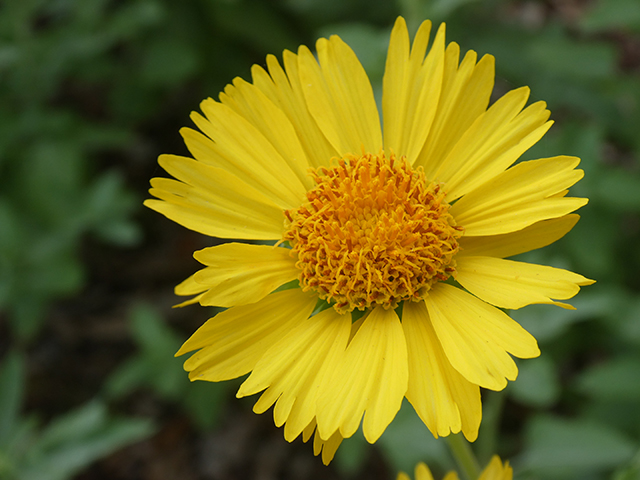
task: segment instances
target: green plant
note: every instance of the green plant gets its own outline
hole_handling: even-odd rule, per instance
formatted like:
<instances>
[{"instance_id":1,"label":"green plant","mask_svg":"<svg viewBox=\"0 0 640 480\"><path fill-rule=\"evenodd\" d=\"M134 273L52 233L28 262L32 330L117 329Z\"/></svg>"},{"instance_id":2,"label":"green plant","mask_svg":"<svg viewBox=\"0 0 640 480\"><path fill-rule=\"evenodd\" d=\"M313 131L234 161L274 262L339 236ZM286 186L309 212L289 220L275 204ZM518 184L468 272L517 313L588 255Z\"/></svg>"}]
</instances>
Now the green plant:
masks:
<instances>
[{"instance_id":1,"label":"green plant","mask_svg":"<svg viewBox=\"0 0 640 480\"><path fill-rule=\"evenodd\" d=\"M21 356L14 353L6 357L0 369L0 478L11 480L61 480L68 479L95 461L127 445L148 437L154 431L151 421L146 419L120 418L112 416L103 402L97 400L72 410L65 414L54 419L42 428L35 416L23 417L20 413L25 380L24 362Z\"/></svg>"}]
</instances>

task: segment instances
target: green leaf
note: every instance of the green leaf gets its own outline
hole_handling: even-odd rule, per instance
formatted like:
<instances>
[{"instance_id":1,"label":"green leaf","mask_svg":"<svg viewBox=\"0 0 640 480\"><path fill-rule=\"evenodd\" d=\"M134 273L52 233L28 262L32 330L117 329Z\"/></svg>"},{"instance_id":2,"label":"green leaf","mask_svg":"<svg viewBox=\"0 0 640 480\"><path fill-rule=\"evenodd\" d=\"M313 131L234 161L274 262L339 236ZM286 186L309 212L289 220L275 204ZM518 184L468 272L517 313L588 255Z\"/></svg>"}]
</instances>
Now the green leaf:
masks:
<instances>
[{"instance_id":1,"label":"green leaf","mask_svg":"<svg viewBox=\"0 0 640 480\"><path fill-rule=\"evenodd\" d=\"M159 37L147 47L147 51L145 55L141 73L142 80L151 86L168 86L177 85L193 75L199 68L197 52L190 45L179 39L173 38Z\"/></svg>"},{"instance_id":2,"label":"green leaf","mask_svg":"<svg viewBox=\"0 0 640 480\"><path fill-rule=\"evenodd\" d=\"M123 179L118 171L109 171L99 177L87 191L87 198L83 221L89 227L103 240L121 246L132 246L139 242L142 235L139 227L127 219L138 206L140 202L129 192L125 189Z\"/></svg>"},{"instance_id":3,"label":"green leaf","mask_svg":"<svg viewBox=\"0 0 640 480\"><path fill-rule=\"evenodd\" d=\"M141 440L151 434L153 430L150 421L143 419L113 419L108 416L104 405L98 402L92 402L57 419L44 431L40 440L33 445L24 464L20 468L20 480L63 480L68 479L96 460L109 454L128 444Z\"/></svg>"},{"instance_id":4,"label":"green leaf","mask_svg":"<svg viewBox=\"0 0 640 480\"><path fill-rule=\"evenodd\" d=\"M44 298L72 294L79 290L84 282L84 269L70 244L64 251L56 250L57 239L51 236L49 245L46 236L41 243L32 249L33 256L39 259L38 264L32 261L28 273L27 281L31 291Z\"/></svg>"},{"instance_id":5,"label":"green leaf","mask_svg":"<svg viewBox=\"0 0 640 480\"><path fill-rule=\"evenodd\" d=\"M22 295L15 296L11 311L10 321L18 339L23 342L32 339L38 331L44 320L46 310L45 303L45 298L35 295L31 295L31 292L21 292Z\"/></svg>"},{"instance_id":6,"label":"green leaf","mask_svg":"<svg viewBox=\"0 0 640 480\"><path fill-rule=\"evenodd\" d=\"M140 244L142 237L142 233L140 227L134 222L124 219L119 220L114 220L99 224L94 227L94 231L99 238L104 241L111 244L123 247L132 247Z\"/></svg>"},{"instance_id":7,"label":"green leaf","mask_svg":"<svg viewBox=\"0 0 640 480\"><path fill-rule=\"evenodd\" d=\"M593 194L598 196L593 200L599 200L605 206L610 209L619 211L634 212L640 210L640 175L633 171L628 171L618 168L609 168L601 173L598 178L596 190Z\"/></svg>"},{"instance_id":8,"label":"green leaf","mask_svg":"<svg viewBox=\"0 0 640 480\"><path fill-rule=\"evenodd\" d=\"M98 402L92 402L84 406L54 419L52 423L43 431L38 442L37 448L44 451L50 450L71 440L87 437L97 430L101 428L106 424L107 416L106 406Z\"/></svg>"},{"instance_id":9,"label":"green leaf","mask_svg":"<svg viewBox=\"0 0 640 480\"><path fill-rule=\"evenodd\" d=\"M108 398L113 399L119 399L135 391L142 385L145 385L148 377L148 363L139 355L129 359L120 365L107 379L103 385L103 389Z\"/></svg>"},{"instance_id":10,"label":"green leaf","mask_svg":"<svg viewBox=\"0 0 640 480\"><path fill-rule=\"evenodd\" d=\"M446 20L454 14L457 10L467 6L469 4L479 2L479 0L435 0L430 2L424 2L422 6L424 13L420 18L427 18L433 21L436 26L441 21ZM420 6L420 2L405 1L408 4L415 4Z\"/></svg>"},{"instance_id":11,"label":"green leaf","mask_svg":"<svg viewBox=\"0 0 640 480\"><path fill-rule=\"evenodd\" d=\"M0 224L3 228L0 228L0 258L4 258L8 262L19 251L25 236L22 226L20 224L20 216L12 203L4 199L0 198Z\"/></svg>"},{"instance_id":12,"label":"green leaf","mask_svg":"<svg viewBox=\"0 0 640 480\"><path fill-rule=\"evenodd\" d=\"M217 31L221 32L249 45L259 51L264 51L274 53L281 52L285 49L293 50L298 47L298 42L290 26L285 23L283 17L277 14L273 9L268 7L268 3L256 2L238 2L218 1L216 2L206 2L202 5L208 7L210 17Z\"/></svg>"},{"instance_id":13,"label":"green leaf","mask_svg":"<svg viewBox=\"0 0 640 480\"><path fill-rule=\"evenodd\" d=\"M179 341L174 333L162 321L161 317L150 307L141 303L132 310L130 318L134 338L140 349L139 353L122 364L107 380L104 386L105 392L109 398L120 398L142 387L151 388L164 398L182 402L186 411L197 426L204 430L209 429L215 425L219 418L229 385L225 383L197 382L190 383L182 367L183 360L175 358L174 354L179 345Z\"/></svg>"},{"instance_id":14,"label":"green leaf","mask_svg":"<svg viewBox=\"0 0 640 480\"><path fill-rule=\"evenodd\" d=\"M619 277L621 270L616 254L616 248L620 240L620 233L617 225L619 221L614 212L598 208L594 205L579 212L581 217L579 222L566 236L563 241L570 249L570 253L576 264L576 270L582 274L598 280L600 283L604 278ZM583 293L591 292L595 287L588 287L583 290L577 299L583 298Z\"/></svg>"},{"instance_id":15,"label":"green leaf","mask_svg":"<svg viewBox=\"0 0 640 480\"><path fill-rule=\"evenodd\" d=\"M539 358L522 360L518 362L519 375L516 381L510 382L507 388L510 395L520 403L522 404L540 408L549 407L556 403L560 394L560 386L557 373L557 369L551 357L543 353Z\"/></svg>"},{"instance_id":16,"label":"green leaf","mask_svg":"<svg viewBox=\"0 0 640 480\"><path fill-rule=\"evenodd\" d=\"M612 468L630 460L637 448L635 443L617 431L604 424L597 423L587 419L569 420L548 416L539 416L530 421L525 436L526 445L524 453L519 459L519 466L546 479L581 479L586 472L590 474Z\"/></svg>"},{"instance_id":17,"label":"green leaf","mask_svg":"<svg viewBox=\"0 0 640 480\"><path fill-rule=\"evenodd\" d=\"M121 4L120 7L114 14L106 26L106 28L110 36L115 39L129 39L140 33L140 31L152 26L161 26L163 21L170 20L167 15L166 7L162 2L151 0L140 0L142 1L130 2ZM160 28L160 31L164 32L164 28Z\"/></svg>"},{"instance_id":18,"label":"green leaf","mask_svg":"<svg viewBox=\"0 0 640 480\"><path fill-rule=\"evenodd\" d=\"M623 306L621 313L616 310L615 322L612 322L612 326L615 328L619 340L626 344L634 346L640 346L640 323L637 318L640 318L640 295L632 295L626 303L620 302Z\"/></svg>"},{"instance_id":19,"label":"green leaf","mask_svg":"<svg viewBox=\"0 0 640 480\"><path fill-rule=\"evenodd\" d=\"M540 37L528 47L528 55L546 74L550 73L580 81L610 78L615 71L616 63L616 57L615 50L609 45L602 43L595 43L579 42L567 37L549 34Z\"/></svg>"},{"instance_id":20,"label":"green leaf","mask_svg":"<svg viewBox=\"0 0 640 480\"><path fill-rule=\"evenodd\" d=\"M151 307L145 304L138 304L133 309L131 313L131 322L132 332L137 342L142 348L146 355L155 360L160 360L173 357L174 353L179 349L180 342L176 335L164 324L161 316Z\"/></svg>"},{"instance_id":21,"label":"green leaf","mask_svg":"<svg viewBox=\"0 0 640 480\"><path fill-rule=\"evenodd\" d=\"M591 419L625 434L632 438L637 438L640 433L640 411L637 400L630 400L593 397L589 397L587 402L582 406L580 412L583 417Z\"/></svg>"},{"instance_id":22,"label":"green leaf","mask_svg":"<svg viewBox=\"0 0 640 480\"><path fill-rule=\"evenodd\" d=\"M590 8L584 17L580 20L580 25L586 32L592 32L606 30L617 30L625 28L640 29L640 3L636 0L607 0L592 3Z\"/></svg>"},{"instance_id":23,"label":"green leaf","mask_svg":"<svg viewBox=\"0 0 640 480\"><path fill-rule=\"evenodd\" d=\"M176 336L163 322L161 317L149 306L145 304L136 305L130 315L131 327L134 339L140 348L140 353L125 363L110 376L105 385L106 392L110 396L118 397L129 393L141 386L151 387L163 397L175 399L183 395L189 384L187 377L182 368L182 361L173 356L181 344Z\"/></svg>"},{"instance_id":24,"label":"green leaf","mask_svg":"<svg viewBox=\"0 0 640 480\"><path fill-rule=\"evenodd\" d=\"M5 356L0 372L0 446L4 446L17 427L24 389L24 362L20 354L13 352Z\"/></svg>"},{"instance_id":25,"label":"green leaf","mask_svg":"<svg viewBox=\"0 0 640 480\"><path fill-rule=\"evenodd\" d=\"M188 384L184 398L183 404L185 409L198 427L203 430L209 430L216 425L222 413L222 407L226 397L231 387L230 383L223 382L219 383L217 382L196 381ZM186 373L182 372L182 376L186 377Z\"/></svg>"},{"instance_id":26,"label":"green leaf","mask_svg":"<svg viewBox=\"0 0 640 480\"><path fill-rule=\"evenodd\" d=\"M636 355L625 355L616 357L610 360L592 367L583 372L576 380L576 386L579 391L585 394L595 398L619 401L640 401L640 356Z\"/></svg>"},{"instance_id":27,"label":"green leaf","mask_svg":"<svg viewBox=\"0 0 640 480\"><path fill-rule=\"evenodd\" d=\"M638 452L631 463L617 470L613 476L611 480L640 480L640 452Z\"/></svg>"},{"instance_id":28,"label":"green leaf","mask_svg":"<svg viewBox=\"0 0 640 480\"><path fill-rule=\"evenodd\" d=\"M446 471L453 469L455 465L444 440L436 440L408 402L405 400L395 419L387 428L385 432L377 442L395 471L413 472L415 465L421 461L426 462L430 467Z\"/></svg>"},{"instance_id":29,"label":"green leaf","mask_svg":"<svg viewBox=\"0 0 640 480\"><path fill-rule=\"evenodd\" d=\"M339 470L347 476L353 476L362 468L371 450L366 440L363 435L360 429L356 434L349 438L344 439L336 453L335 462Z\"/></svg>"},{"instance_id":30,"label":"green leaf","mask_svg":"<svg viewBox=\"0 0 640 480\"><path fill-rule=\"evenodd\" d=\"M81 198L85 159L80 144L57 138L56 140L42 140L35 143L30 149L28 160L23 165L23 179L27 204L44 225L56 226L64 225L78 215L82 206ZM65 122L71 121L66 117Z\"/></svg>"}]
</instances>

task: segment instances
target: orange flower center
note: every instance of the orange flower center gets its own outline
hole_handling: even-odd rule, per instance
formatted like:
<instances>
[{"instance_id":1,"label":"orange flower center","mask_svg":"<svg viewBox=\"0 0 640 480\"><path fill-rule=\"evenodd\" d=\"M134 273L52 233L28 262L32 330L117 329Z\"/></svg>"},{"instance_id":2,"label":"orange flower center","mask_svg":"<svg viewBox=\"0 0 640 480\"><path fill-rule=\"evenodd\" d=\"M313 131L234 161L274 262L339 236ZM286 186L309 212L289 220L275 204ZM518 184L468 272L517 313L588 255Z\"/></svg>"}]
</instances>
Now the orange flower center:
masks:
<instances>
[{"instance_id":1,"label":"orange flower center","mask_svg":"<svg viewBox=\"0 0 640 480\"><path fill-rule=\"evenodd\" d=\"M462 229L456 226L439 184L426 182L422 168L413 169L403 157L398 160L392 153L388 159L381 151L378 155L366 154L359 156L348 155L338 161L338 165L330 168L322 167L312 171L316 186L307 193L307 202L297 209L285 211L288 223L283 239L289 242L297 257L296 266L302 271L299 278L303 291L314 289L320 297L331 302L338 313L347 313L356 308L362 310L378 305L387 309L396 307L401 300L421 300L435 282L447 279L455 270L454 256L458 250L458 239L462 234Z\"/></svg>"}]
</instances>

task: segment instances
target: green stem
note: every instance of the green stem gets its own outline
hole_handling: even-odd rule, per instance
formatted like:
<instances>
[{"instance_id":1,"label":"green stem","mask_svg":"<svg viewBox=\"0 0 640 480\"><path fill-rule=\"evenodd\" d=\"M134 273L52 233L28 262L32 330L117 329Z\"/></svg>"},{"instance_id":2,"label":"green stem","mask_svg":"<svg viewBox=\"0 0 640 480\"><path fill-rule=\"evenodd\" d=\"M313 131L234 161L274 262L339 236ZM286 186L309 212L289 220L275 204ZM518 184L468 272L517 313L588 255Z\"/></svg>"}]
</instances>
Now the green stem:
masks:
<instances>
[{"instance_id":1,"label":"green stem","mask_svg":"<svg viewBox=\"0 0 640 480\"><path fill-rule=\"evenodd\" d=\"M498 435L502 412L503 407L506 396L504 390L499 392L493 391L484 392L483 399L483 416L480 428L478 441L474 444L477 457L482 463L488 462L493 454L497 451Z\"/></svg>"},{"instance_id":2,"label":"green stem","mask_svg":"<svg viewBox=\"0 0 640 480\"><path fill-rule=\"evenodd\" d=\"M446 437L447 443L451 452L456 460L464 476L468 480L477 480L480 474L480 467L469 443L464 438L462 434L452 434Z\"/></svg>"}]
</instances>

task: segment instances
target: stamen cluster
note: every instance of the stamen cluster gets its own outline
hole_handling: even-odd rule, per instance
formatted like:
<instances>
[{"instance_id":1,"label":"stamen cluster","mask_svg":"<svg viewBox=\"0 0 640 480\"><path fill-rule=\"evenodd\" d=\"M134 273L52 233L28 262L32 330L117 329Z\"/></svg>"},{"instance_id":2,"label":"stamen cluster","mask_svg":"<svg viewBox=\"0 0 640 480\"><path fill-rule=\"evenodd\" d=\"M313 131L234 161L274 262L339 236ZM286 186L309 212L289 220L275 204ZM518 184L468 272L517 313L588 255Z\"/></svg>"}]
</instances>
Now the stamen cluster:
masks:
<instances>
[{"instance_id":1,"label":"stamen cluster","mask_svg":"<svg viewBox=\"0 0 640 480\"><path fill-rule=\"evenodd\" d=\"M356 308L363 310L379 304L387 309L396 307L401 300L421 300L435 282L447 279L455 270L454 256L459 249L457 240L462 234L462 229L456 226L439 184L426 182L423 170L419 168L414 170L403 157L398 160L392 153L388 158L381 151L378 155L366 154L359 156L348 155L338 161L338 165L330 168L322 167L312 171L316 186L307 193L307 202L297 209L285 211L288 223L283 239L289 242L297 258L296 266L302 271L299 278L302 290L314 289L321 298L331 302L339 313L349 312Z\"/></svg>"}]
</instances>

